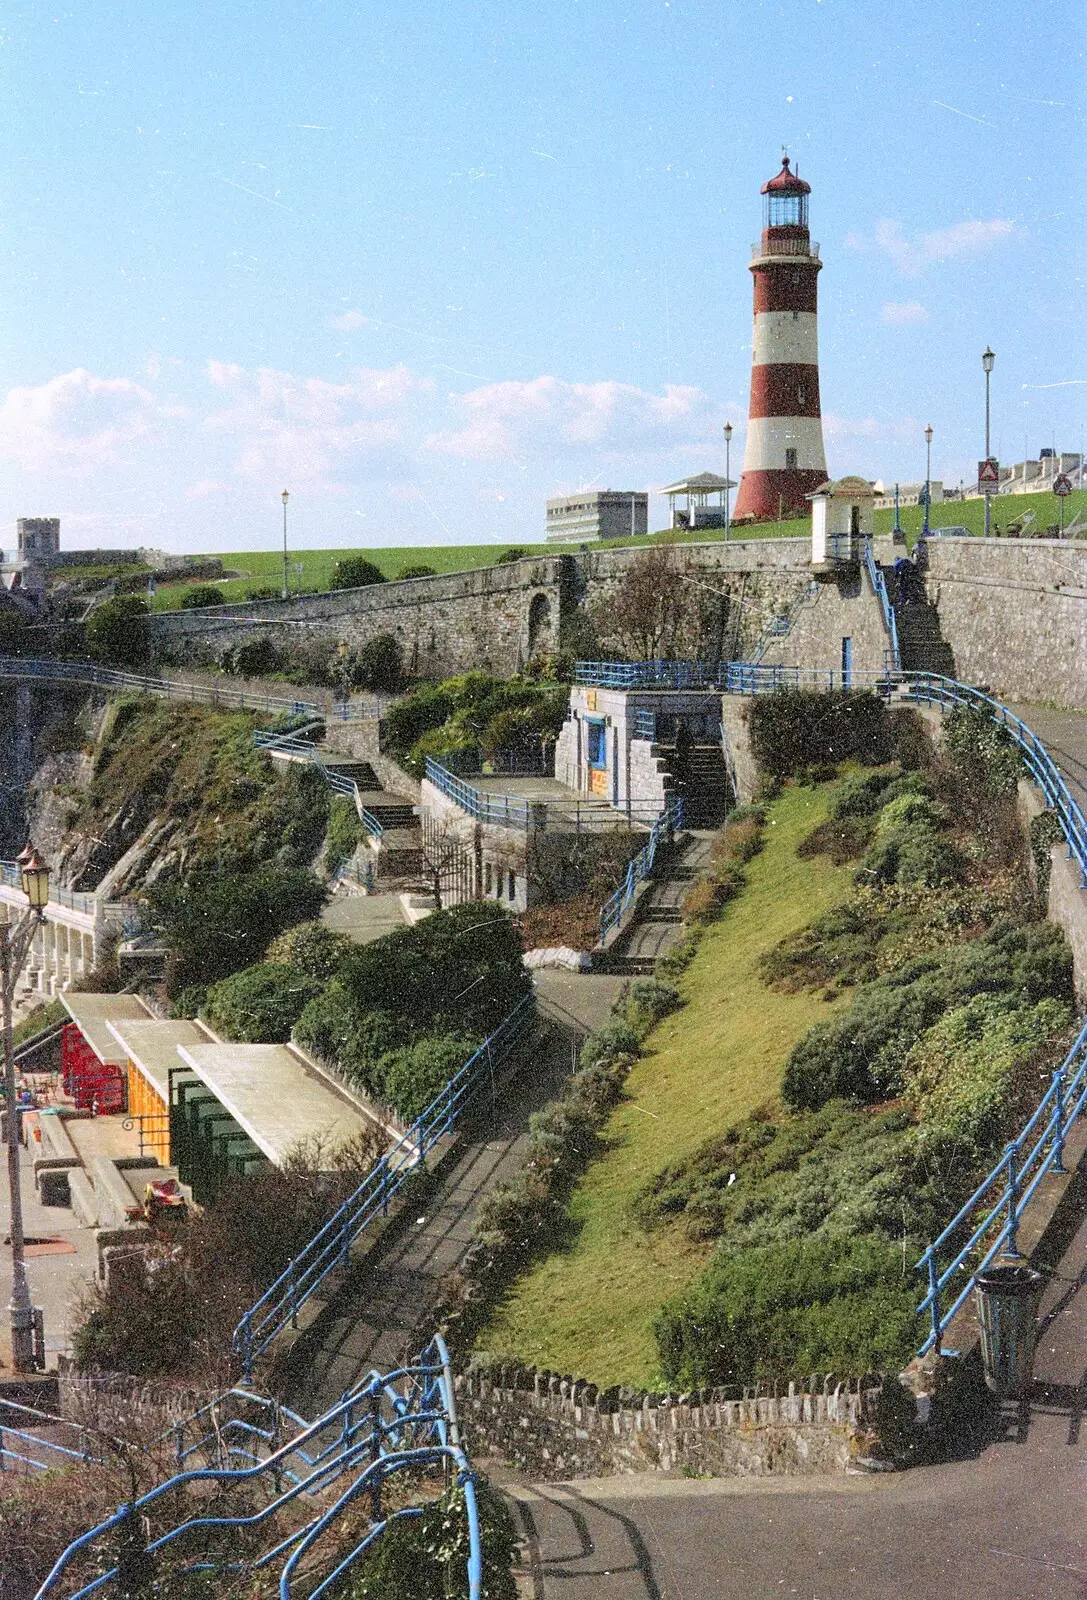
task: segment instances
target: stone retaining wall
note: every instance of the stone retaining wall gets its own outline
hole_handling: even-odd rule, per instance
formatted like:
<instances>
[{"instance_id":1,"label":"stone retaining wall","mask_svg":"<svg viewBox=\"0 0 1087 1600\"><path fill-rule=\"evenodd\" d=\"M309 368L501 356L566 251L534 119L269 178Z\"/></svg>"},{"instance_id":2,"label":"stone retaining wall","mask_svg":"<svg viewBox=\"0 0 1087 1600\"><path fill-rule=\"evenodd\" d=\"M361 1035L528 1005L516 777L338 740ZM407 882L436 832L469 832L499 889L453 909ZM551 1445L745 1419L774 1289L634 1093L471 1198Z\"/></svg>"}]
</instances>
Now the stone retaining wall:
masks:
<instances>
[{"instance_id":1,"label":"stone retaining wall","mask_svg":"<svg viewBox=\"0 0 1087 1600\"><path fill-rule=\"evenodd\" d=\"M799 1393L791 1383L785 1395L718 1389L680 1395L638 1394L616 1389L600 1390L590 1384L546 1372L514 1368L457 1375L456 1388L459 1419L473 1458L497 1457L535 1482L651 1471L748 1476L829 1474L844 1471L855 1458L866 1455L871 1438L866 1423L879 1392L871 1380L839 1385L830 1378Z\"/></svg>"}]
</instances>

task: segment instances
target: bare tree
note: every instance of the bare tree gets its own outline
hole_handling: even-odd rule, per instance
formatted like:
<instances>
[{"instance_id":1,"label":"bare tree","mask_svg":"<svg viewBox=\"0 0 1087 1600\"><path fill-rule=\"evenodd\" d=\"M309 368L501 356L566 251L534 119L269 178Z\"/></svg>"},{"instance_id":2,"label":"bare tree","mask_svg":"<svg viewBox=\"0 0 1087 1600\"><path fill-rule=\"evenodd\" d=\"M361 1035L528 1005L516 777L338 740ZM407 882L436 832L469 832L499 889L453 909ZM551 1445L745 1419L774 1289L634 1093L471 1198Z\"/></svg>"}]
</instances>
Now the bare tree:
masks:
<instances>
[{"instance_id":1,"label":"bare tree","mask_svg":"<svg viewBox=\"0 0 1087 1600\"><path fill-rule=\"evenodd\" d=\"M666 546L654 546L640 552L631 563L618 587L592 608L592 620L600 638L632 659L656 659L699 650L703 637L713 630L713 622L723 603L691 577L679 552Z\"/></svg>"},{"instance_id":2,"label":"bare tree","mask_svg":"<svg viewBox=\"0 0 1087 1600\"><path fill-rule=\"evenodd\" d=\"M473 893L474 875L470 836L465 825L451 819L423 813L420 843L420 866L434 899L436 909L442 910L446 892L460 885L465 891L465 899Z\"/></svg>"}]
</instances>

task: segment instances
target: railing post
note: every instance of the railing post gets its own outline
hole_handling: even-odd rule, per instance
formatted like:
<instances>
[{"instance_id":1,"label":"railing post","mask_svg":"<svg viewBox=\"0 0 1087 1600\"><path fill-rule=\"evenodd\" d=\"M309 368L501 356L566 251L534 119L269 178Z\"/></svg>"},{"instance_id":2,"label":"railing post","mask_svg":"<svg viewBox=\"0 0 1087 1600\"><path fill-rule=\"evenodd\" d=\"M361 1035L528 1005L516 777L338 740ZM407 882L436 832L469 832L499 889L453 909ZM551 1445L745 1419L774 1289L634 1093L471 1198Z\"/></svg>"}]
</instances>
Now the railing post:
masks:
<instances>
[{"instance_id":1,"label":"railing post","mask_svg":"<svg viewBox=\"0 0 1087 1600\"><path fill-rule=\"evenodd\" d=\"M940 1310L940 1295L939 1276L933 1247L930 1245L926 1252L928 1271L932 1338L933 1342L932 1349L938 1357L941 1353L941 1344L942 1334Z\"/></svg>"},{"instance_id":2,"label":"railing post","mask_svg":"<svg viewBox=\"0 0 1087 1600\"><path fill-rule=\"evenodd\" d=\"M1018 1213L1018 1195L1019 1185L1017 1169L1017 1158L1018 1152L1017 1141L1013 1140L1006 1147L1006 1160L1008 1171L1008 1211L1007 1215L1008 1237L1004 1254L1013 1258L1021 1258L1017 1243Z\"/></svg>"},{"instance_id":3,"label":"railing post","mask_svg":"<svg viewBox=\"0 0 1087 1600\"><path fill-rule=\"evenodd\" d=\"M1064 1105L1064 1072L1062 1066L1053 1073L1053 1084L1056 1107L1056 1124L1053 1143L1053 1157L1050 1169L1054 1174L1064 1174L1068 1171L1063 1162L1065 1130Z\"/></svg>"},{"instance_id":4,"label":"railing post","mask_svg":"<svg viewBox=\"0 0 1087 1600\"><path fill-rule=\"evenodd\" d=\"M297 1330L297 1313L298 1309L296 1277L295 1272L295 1261L291 1261L289 1272L290 1323L292 1330Z\"/></svg>"},{"instance_id":5,"label":"railing post","mask_svg":"<svg viewBox=\"0 0 1087 1600\"><path fill-rule=\"evenodd\" d=\"M247 1311L244 1315L241 1322L242 1364L244 1378L247 1384L251 1381L253 1361L252 1340L252 1323L251 1312Z\"/></svg>"}]
</instances>

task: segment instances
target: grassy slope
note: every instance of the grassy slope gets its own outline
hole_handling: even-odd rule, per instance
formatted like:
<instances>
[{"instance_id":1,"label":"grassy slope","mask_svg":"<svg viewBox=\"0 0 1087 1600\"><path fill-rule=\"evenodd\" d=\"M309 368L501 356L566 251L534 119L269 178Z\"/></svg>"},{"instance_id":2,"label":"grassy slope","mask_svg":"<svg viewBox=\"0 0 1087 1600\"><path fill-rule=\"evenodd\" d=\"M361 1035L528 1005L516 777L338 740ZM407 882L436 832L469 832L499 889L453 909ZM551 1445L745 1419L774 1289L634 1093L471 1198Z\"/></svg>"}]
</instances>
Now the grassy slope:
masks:
<instances>
[{"instance_id":1,"label":"grassy slope","mask_svg":"<svg viewBox=\"0 0 1087 1600\"><path fill-rule=\"evenodd\" d=\"M650 1323L663 1301L697 1276L714 1246L690 1244L667 1227L647 1236L627 1216L632 1196L654 1172L777 1095L786 1056L793 1042L831 1007L811 994L781 995L766 989L757 975L759 954L845 896L853 868L832 868L824 858L802 861L795 856L795 844L825 816L831 790L788 789L771 809L764 851L748 867L748 886L707 936L681 983L688 1005L656 1029L650 1053L632 1070L626 1099L613 1114L606 1131L606 1153L587 1171L569 1206L577 1238L567 1251L553 1253L514 1285L506 1303L480 1337L481 1345L551 1369L581 1375L600 1383L650 1384L658 1371Z\"/></svg>"},{"instance_id":2,"label":"grassy slope","mask_svg":"<svg viewBox=\"0 0 1087 1600\"><path fill-rule=\"evenodd\" d=\"M329 587L336 562L348 555L362 555L374 562L390 580L406 566L426 563L442 573L493 565L509 546L501 544L416 546L291 551L291 591L298 580L293 563L301 562L303 588L322 589ZM242 601L251 588L282 583L282 554L274 551L223 554L224 568L244 573L245 577L217 583L228 602ZM998 530L1034 509L1038 526L1058 521L1057 502L1051 494L999 497L993 501L993 526ZM932 508L931 527L966 525L974 534L983 532L984 506L981 500L941 504ZM737 531L735 538L807 537L809 525L805 519L787 522L762 524ZM722 535L709 529L689 536L659 532L635 540L615 541L614 548L672 540L682 543L718 542ZM154 604L157 610L176 609L189 583L159 585ZM923 513L920 507L907 507L901 511L901 522L911 546L921 528ZM1087 491L1078 491L1066 500L1066 523L1087 506ZM893 524L892 510L875 511L876 533L889 533ZM562 546L539 544L518 545L528 554L560 554Z\"/></svg>"}]
</instances>

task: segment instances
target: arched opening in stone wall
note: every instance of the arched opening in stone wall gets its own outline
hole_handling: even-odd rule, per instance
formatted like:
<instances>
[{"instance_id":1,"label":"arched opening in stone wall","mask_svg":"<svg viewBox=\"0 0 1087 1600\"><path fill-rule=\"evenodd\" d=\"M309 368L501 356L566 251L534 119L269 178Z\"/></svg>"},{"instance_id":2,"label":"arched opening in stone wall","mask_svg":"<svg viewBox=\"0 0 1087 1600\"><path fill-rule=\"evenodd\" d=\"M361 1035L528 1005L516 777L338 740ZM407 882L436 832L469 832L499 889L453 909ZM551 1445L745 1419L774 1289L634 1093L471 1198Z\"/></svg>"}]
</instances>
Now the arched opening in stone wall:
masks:
<instances>
[{"instance_id":1,"label":"arched opening in stone wall","mask_svg":"<svg viewBox=\"0 0 1087 1600\"><path fill-rule=\"evenodd\" d=\"M530 657L535 655L549 634L551 619L551 603L547 594L537 593L530 602L528 621L528 652Z\"/></svg>"}]
</instances>

